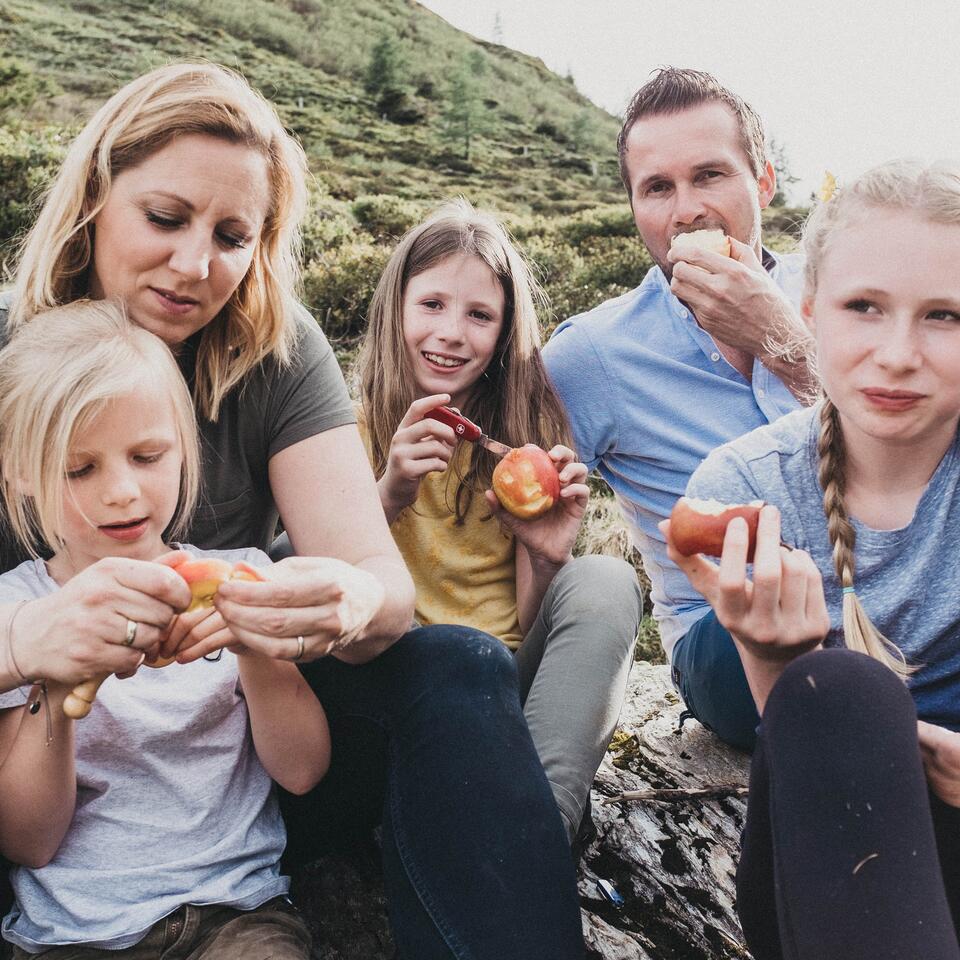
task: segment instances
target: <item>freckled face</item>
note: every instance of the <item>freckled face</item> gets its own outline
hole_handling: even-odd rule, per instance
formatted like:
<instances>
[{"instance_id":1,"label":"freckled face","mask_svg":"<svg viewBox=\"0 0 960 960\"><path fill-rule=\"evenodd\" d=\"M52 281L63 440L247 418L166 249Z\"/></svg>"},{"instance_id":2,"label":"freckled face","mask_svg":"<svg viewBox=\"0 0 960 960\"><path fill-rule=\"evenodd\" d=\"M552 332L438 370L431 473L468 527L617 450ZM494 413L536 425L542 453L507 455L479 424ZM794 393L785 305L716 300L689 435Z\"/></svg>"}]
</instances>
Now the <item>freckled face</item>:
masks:
<instances>
[{"instance_id":1,"label":"freckled face","mask_svg":"<svg viewBox=\"0 0 960 960\"><path fill-rule=\"evenodd\" d=\"M777 182L771 165L756 179L741 141L735 115L725 104L710 102L677 112L641 118L631 128L627 138L627 168L631 189L631 203L636 226L654 261L660 266L669 280L672 269L666 258L673 237L682 232L716 228L753 248L760 256L760 213L772 200Z\"/></svg>"},{"instance_id":2,"label":"freckled face","mask_svg":"<svg viewBox=\"0 0 960 960\"><path fill-rule=\"evenodd\" d=\"M204 135L180 136L136 166L115 176L106 203L94 220L94 251L89 291L95 298L114 297L122 299L133 319L171 345L181 342L214 319L244 278L256 251L269 204L269 183L265 158L252 148Z\"/></svg>"},{"instance_id":3,"label":"freckled face","mask_svg":"<svg viewBox=\"0 0 960 960\"><path fill-rule=\"evenodd\" d=\"M441 393L450 393L452 405L462 409L469 398L476 383L492 359L503 327L505 300L502 286L493 272L480 258L471 254L457 254L447 258L409 280L403 297L403 334L408 358L420 397Z\"/></svg>"},{"instance_id":4,"label":"freckled face","mask_svg":"<svg viewBox=\"0 0 960 960\"><path fill-rule=\"evenodd\" d=\"M825 390L840 413L847 442L859 436L899 445L930 443L945 450L955 436L960 415L960 277L956 266L960 259L960 226L932 222L908 210L878 210L868 213L860 222L836 229L824 251L814 296L803 303L802 312L815 331L820 372Z\"/></svg>"}]
</instances>

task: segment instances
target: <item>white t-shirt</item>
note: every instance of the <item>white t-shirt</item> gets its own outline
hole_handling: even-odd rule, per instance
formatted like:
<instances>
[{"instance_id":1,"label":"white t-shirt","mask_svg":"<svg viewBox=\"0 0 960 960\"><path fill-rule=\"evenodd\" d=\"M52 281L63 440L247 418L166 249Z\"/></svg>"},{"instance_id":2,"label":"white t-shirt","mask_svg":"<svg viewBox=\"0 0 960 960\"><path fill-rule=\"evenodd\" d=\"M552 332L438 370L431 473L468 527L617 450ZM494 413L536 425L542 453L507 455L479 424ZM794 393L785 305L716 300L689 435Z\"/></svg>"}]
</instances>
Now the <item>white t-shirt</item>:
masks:
<instances>
[{"instance_id":1,"label":"white t-shirt","mask_svg":"<svg viewBox=\"0 0 960 960\"><path fill-rule=\"evenodd\" d=\"M3 922L3 937L32 953L63 944L119 949L138 943L155 922L186 903L227 905L249 910L289 890L289 879L280 874L279 863L286 838L271 780L258 759L249 730L247 707L238 687L237 657L225 650L219 660L170 665L161 669L142 668L126 681L111 677L102 684L89 716L75 723L77 786L76 808L68 832L54 858L41 869L14 867L10 874L17 902ZM58 590L42 561L28 561L0 577L0 603L45 596ZM260 566L270 561L258 550L204 551L188 546L196 556L215 556ZM22 706L29 691L25 688L0 695L0 709Z\"/></svg>"}]
</instances>

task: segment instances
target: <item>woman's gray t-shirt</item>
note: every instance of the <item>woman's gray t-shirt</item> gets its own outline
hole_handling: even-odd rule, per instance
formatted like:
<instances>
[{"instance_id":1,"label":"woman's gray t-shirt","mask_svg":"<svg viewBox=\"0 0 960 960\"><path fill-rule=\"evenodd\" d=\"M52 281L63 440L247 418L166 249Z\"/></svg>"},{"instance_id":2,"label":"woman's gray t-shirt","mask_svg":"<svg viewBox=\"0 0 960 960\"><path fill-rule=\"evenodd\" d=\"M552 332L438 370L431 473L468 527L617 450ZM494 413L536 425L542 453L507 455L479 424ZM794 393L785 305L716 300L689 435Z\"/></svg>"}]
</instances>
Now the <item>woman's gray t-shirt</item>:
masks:
<instances>
[{"instance_id":1,"label":"woman's gray t-shirt","mask_svg":"<svg viewBox=\"0 0 960 960\"><path fill-rule=\"evenodd\" d=\"M956 438L931 478L909 525L894 530L875 530L852 518L856 532L855 585L860 601L879 630L902 650L908 662L919 667L908 681L921 719L960 731L960 563L960 444ZM783 540L810 553L822 575L832 626L825 645L842 646L842 587L834 569L817 468L819 405L792 413L714 450L693 474L687 488L687 496L736 503L762 499L777 506L781 512Z\"/></svg>"}]
</instances>

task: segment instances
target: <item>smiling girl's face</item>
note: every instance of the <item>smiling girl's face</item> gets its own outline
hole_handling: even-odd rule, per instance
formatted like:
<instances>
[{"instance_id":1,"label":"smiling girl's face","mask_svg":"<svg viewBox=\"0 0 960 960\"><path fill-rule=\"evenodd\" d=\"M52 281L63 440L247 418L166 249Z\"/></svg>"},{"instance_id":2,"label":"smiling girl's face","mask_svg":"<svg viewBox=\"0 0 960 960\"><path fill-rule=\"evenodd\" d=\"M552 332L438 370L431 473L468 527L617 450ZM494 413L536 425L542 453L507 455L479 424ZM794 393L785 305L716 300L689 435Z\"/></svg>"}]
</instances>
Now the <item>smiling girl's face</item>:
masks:
<instances>
[{"instance_id":1,"label":"smiling girl's face","mask_svg":"<svg viewBox=\"0 0 960 960\"><path fill-rule=\"evenodd\" d=\"M180 343L214 319L244 278L257 247L269 205L270 191L265 157L252 148L204 135L180 136L136 166L114 176L107 201L94 220L94 250L89 291L95 298L114 297L122 300L133 319L169 344Z\"/></svg>"},{"instance_id":2,"label":"smiling girl's face","mask_svg":"<svg viewBox=\"0 0 960 960\"><path fill-rule=\"evenodd\" d=\"M936 222L907 210L874 208L853 224L837 228L822 256L815 294L803 303L803 313L815 330L820 371L826 393L840 412L847 441L857 434L887 443L902 445L930 443L946 449L955 437L960 410L960 229L957 225Z\"/></svg>"},{"instance_id":3,"label":"smiling girl's face","mask_svg":"<svg viewBox=\"0 0 960 960\"><path fill-rule=\"evenodd\" d=\"M451 405L463 409L474 386L494 356L504 322L504 292L499 280L483 260L473 254L454 254L408 280L403 299L403 338L419 397L442 393L451 394Z\"/></svg>"}]
</instances>

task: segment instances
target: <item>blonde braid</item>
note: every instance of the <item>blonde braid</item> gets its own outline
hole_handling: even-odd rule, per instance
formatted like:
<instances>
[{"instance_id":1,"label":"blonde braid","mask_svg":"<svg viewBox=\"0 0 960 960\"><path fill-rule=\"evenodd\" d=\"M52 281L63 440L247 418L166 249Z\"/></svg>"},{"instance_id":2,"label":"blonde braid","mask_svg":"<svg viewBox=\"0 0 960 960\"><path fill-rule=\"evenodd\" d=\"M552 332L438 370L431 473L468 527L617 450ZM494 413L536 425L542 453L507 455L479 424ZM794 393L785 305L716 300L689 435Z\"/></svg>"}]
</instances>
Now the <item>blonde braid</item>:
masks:
<instances>
[{"instance_id":1,"label":"blonde braid","mask_svg":"<svg viewBox=\"0 0 960 960\"><path fill-rule=\"evenodd\" d=\"M915 668L906 664L902 651L879 632L868 616L854 590L854 581L856 532L847 515L844 500L846 476L843 437L837 409L829 399L825 397L820 412L820 431L817 450L819 459L818 478L824 492L823 507L827 521L828 533L833 549L833 563L843 589L842 610L844 639L846 648L865 653L884 664L902 678L909 676Z\"/></svg>"}]
</instances>

